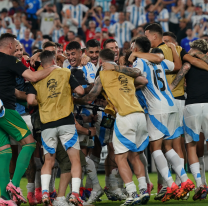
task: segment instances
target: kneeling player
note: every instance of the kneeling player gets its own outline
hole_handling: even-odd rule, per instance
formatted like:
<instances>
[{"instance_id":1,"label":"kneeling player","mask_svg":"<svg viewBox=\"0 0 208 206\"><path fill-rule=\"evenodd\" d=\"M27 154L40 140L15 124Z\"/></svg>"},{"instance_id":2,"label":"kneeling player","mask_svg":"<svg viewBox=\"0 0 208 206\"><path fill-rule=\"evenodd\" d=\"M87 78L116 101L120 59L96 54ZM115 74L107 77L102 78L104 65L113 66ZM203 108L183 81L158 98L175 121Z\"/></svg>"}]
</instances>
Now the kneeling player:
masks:
<instances>
[{"instance_id":1,"label":"kneeling player","mask_svg":"<svg viewBox=\"0 0 208 206\"><path fill-rule=\"evenodd\" d=\"M72 194L70 197L70 201L75 204L81 203L81 200L79 198L79 191L81 180L81 168L79 152L80 148L78 140L78 135L75 126L74 117L72 113L73 109L73 102L71 92L71 88L78 94L83 95L84 91L75 78L71 74L70 70L61 68L55 65L55 52L45 51L41 53L40 57L43 68L53 67L55 68L51 74L46 78L30 87L29 92L27 99L29 104L33 104L34 101L36 101L36 95L39 106L39 110L42 126L42 142L44 150L45 158L45 162L43 166L41 171L42 175L41 174L42 191L43 195L42 200L45 205L49 204L49 184L51 177L51 171L55 161L55 155L58 142L58 138L59 138L68 155L72 165L71 169L72 179Z\"/></svg>"}]
</instances>

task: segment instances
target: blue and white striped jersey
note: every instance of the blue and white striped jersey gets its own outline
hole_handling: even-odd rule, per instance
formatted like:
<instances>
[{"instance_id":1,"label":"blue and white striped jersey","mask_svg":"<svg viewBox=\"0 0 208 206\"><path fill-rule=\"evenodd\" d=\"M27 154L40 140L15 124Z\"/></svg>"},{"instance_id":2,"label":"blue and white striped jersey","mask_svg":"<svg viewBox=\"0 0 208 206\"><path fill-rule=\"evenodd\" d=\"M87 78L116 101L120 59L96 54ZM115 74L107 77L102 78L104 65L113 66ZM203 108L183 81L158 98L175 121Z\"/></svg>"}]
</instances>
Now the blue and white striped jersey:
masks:
<instances>
[{"instance_id":1,"label":"blue and white striped jersey","mask_svg":"<svg viewBox=\"0 0 208 206\"><path fill-rule=\"evenodd\" d=\"M140 6L141 7L137 7L134 3L133 5L127 7L127 12L131 13L130 14L130 21L136 28L139 24L139 21L141 16L145 14L145 10L144 7Z\"/></svg>"},{"instance_id":2,"label":"blue and white striped jersey","mask_svg":"<svg viewBox=\"0 0 208 206\"><path fill-rule=\"evenodd\" d=\"M144 105L141 106L148 108L147 109L149 114L151 115L167 113L178 112L176 104L175 106L175 101L173 96L171 92L166 79L165 70L168 70L173 71L174 69L174 63L167 60L163 60L160 64L156 64L152 63L145 59L141 59L137 58L137 60L133 63L133 67L141 70L142 75L146 77L148 81L148 83L145 87L141 89L141 93L137 92L137 96L142 100Z\"/></svg>"},{"instance_id":3,"label":"blue and white striped jersey","mask_svg":"<svg viewBox=\"0 0 208 206\"><path fill-rule=\"evenodd\" d=\"M111 14L110 19L116 22L118 22L118 14L120 13L116 12L113 14Z\"/></svg>"},{"instance_id":4,"label":"blue and white striped jersey","mask_svg":"<svg viewBox=\"0 0 208 206\"><path fill-rule=\"evenodd\" d=\"M77 20L78 24L78 28L81 28L81 24L83 19L83 13L88 11L89 9L89 8L82 4L79 4L75 6L71 4L67 4L63 6L63 12L65 13L68 8L71 12L71 17Z\"/></svg>"},{"instance_id":5,"label":"blue and white striped jersey","mask_svg":"<svg viewBox=\"0 0 208 206\"><path fill-rule=\"evenodd\" d=\"M2 27L0 29L0 35L6 33L6 29Z\"/></svg>"},{"instance_id":6,"label":"blue and white striped jersey","mask_svg":"<svg viewBox=\"0 0 208 206\"><path fill-rule=\"evenodd\" d=\"M16 29L17 28L12 28L12 33L17 36L17 40L24 39L25 37L25 30L28 28L24 27L21 27L20 30ZM32 33L30 33L30 39L32 37Z\"/></svg>"},{"instance_id":7,"label":"blue and white striped jersey","mask_svg":"<svg viewBox=\"0 0 208 206\"><path fill-rule=\"evenodd\" d=\"M131 37L131 31L136 28L135 27L132 23L128 21L124 21L122 24L118 23L115 24L111 26L109 30L111 32L109 33L115 34L115 38L118 44L119 48L122 48L125 41L129 41L130 43Z\"/></svg>"},{"instance_id":8,"label":"blue and white striped jersey","mask_svg":"<svg viewBox=\"0 0 208 206\"><path fill-rule=\"evenodd\" d=\"M141 15L139 19L139 22L137 26L139 26L147 23L146 15L144 14L145 15Z\"/></svg>"},{"instance_id":9,"label":"blue and white striped jersey","mask_svg":"<svg viewBox=\"0 0 208 206\"><path fill-rule=\"evenodd\" d=\"M110 11L111 0L95 0L95 6L101 6L103 8L103 12Z\"/></svg>"},{"instance_id":10,"label":"blue and white striped jersey","mask_svg":"<svg viewBox=\"0 0 208 206\"><path fill-rule=\"evenodd\" d=\"M94 83L97 70L95 66L90 62L88 62L87 65L83 66L79 66L76 68L81 69L83 70L81 71L83 71L85 75L86 81L88 81L88 83ZM73 68L70 64L67 68L71 69Z\"/></svg>"},{"instance_id":11,"label":"blue and white striped jersey","mask_svg":"<svg viewBox=\"0 0 208 206\"><path fill-rule=\"evenodd\" d=\"M63 29L62 28L60 29L54 29L52 35L52 41L54 42L58 42L59 38L64 35Z\"/></svg>"},{"instance_id":12,"label":"blue and white striped jersey","mask_svg":"<svg viewBox=\"0 0 208 206\"><path fill-rule=\"evenodd\" d=\"M167 9L163 8L162 10L157 17L159 19L169 19L169 13ZM169 31L168 20L167 22L159 21L162 27L163 31L164 32L165 32Z\"/></svg>"}]
</instances>

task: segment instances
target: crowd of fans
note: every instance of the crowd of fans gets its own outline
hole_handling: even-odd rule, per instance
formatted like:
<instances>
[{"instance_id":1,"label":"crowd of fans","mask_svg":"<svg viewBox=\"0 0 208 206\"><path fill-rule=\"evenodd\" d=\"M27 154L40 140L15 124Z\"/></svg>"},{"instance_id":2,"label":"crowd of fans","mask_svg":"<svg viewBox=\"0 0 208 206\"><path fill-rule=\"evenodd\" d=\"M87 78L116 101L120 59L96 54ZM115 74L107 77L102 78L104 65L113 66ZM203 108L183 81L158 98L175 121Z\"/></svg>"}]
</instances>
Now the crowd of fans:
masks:
<instances>
[{"instance_id":1,"label":"crowd of fans","mask_svg":"<svg viewBox=\"0 0 208 206\"><path fill-rule=\"evenodd\" d=\"M171 31L177 36L177 41L187 52L190 48L189 43L202 36L208 40L208 0L158 0L154 1L148 0L126 0L125 2L113 0L64 0L53 2L50 0L0 0L0 34L8 32L16 35L18 40L22 43L26 52L30 55L37 49L41 49L42 45L45 41L51 40L62 45L64 50L67 44L74 40L80 42L82 49L87 41L93 39L100 41L102 47L104 41L109 38L116 38L120 49L124 47L129 47L132 37L140 36L144 34L144 28L148 25L155 22L161 24L164 32Z\"/></svg>"}]
</instances>

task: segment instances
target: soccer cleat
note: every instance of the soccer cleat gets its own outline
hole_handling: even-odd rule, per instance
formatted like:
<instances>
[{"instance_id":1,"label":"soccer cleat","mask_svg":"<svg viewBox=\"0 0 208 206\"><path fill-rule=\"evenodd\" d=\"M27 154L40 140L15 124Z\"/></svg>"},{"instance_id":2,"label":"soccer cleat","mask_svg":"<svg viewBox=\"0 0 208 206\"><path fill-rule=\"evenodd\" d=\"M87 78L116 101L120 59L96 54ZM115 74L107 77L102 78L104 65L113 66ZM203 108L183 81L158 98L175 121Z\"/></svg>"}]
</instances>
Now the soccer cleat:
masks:
<instances>
[{"instance_id":1,"label":"soccer cleat","mask_svg":"<svg viewBox=\"0 0 208 206\"><path fill-rule=\"evenodd\" d=\"M206 188L205 189L203 185L202 185L195 190L195 195L193 197L194 202L195 201L199 199L200 200L205 199L207 195Z\"/></svg>"},{"instance_id":2,"label":"soccer cleat","mask_svg":"<svg viewBox=\"0 0 208 206\"><path fill-rule=\"evenodd\" d=\"M42 203L42 190L40 186L39 188L35 188L35 197L39 205L40 204Z\"/></svg>"},{"instance_id":3,"label":"soccer cleat","mask_svg":"<svg viewBox=\"0 0 208 206\"><path fill-rule=\"evenodd\" d=\"M195 187L194 183L189 179L188 180L182 183L181 184L181 188L178 190L176 195L174 199L177 200L181 199L186 196L186 194L194 189Z\"/></svg>"},{"instance_id":4,"label":"soccer cleat","mask_svg":"<svg viewBox=\"0 0 208 206\"><path fill-rule=\"evenodd\" d=\"M117 200L121 201L122 200L126 200L127 196L124 194L122 192L121 188L116 188L118 189L114 190L109 189L108 191L110 194L112 196L117 198Z\"/></svg>"},{"instance_id":5,"label":"soccer cleat","mask_svg":"<svg viewBox=\"0 0 208 206\"><path fill-rule=\"evenodd\" d=\"M1 198L0 199L0 206L17 206L17 205L14 201L10 200L5 200Z\"/></svg>"},{"instance_id":6,"label":"soccer cleat","mask_svg":"<svg viewBox=\"0 0 208 206\"><path fill-rule=\"evenodd\" d=\"M141 204L141 200L139 195L135 192L130 195L128 195L128 196L123 204L119 205L121 206L123 206L136 205Z\"/></svg>"},{"instance_id":7,"label":"soccer cleat","mask_svg":"<svg viewBox=\"0 0 208 206\"><path fill-rule=\"evenodd\" d=\"M187 192L186 196L180 198L183 200L188 200L190 196L189 192L188 194Z\"/></svg>"},{"instance_id":8,"label":"soccer cleat","mask_svg":"<svg viewBox=\"0 0 208 206\"><path fill-rule=\"evenodd\" d=\"M162 199L161 201L164 202L169 201L172 197L172 196L177 194L179 188L178 185L174 184L176 183L174 181L171 186L172 187L167 187L167 191L165 195Z\"/></svg>"},{"instance_id":9,"label":"soccer cleat","mask_svg":"<svg viewBox=\"0 0 208 206\"><path fill-rule=\"evenodd\" d=\"M157 193L158 195L163 187L163 185L158 183Z\"/></svg>"},{"instance_id":10,"label":"soccer cleat","mask_svg":"<svg viewBox=\"0 0 208 206\"><path fill-rule=\"evenodd\" d=\"M53 192L49 192L50 199L51 203L52 203L57 196L57 193L55 189Z\"/></svg>"},{"instance_id":11,"label":"soccer cleat","mask_svg":"<svg viewBox=\"0 0 208 206\"><path fill-rule=\"evenodd\" d=\"M92 190L91 194L87 202L87 203L91 203L89 204L94 203L104 194L104 193L103 189L98 190L100 191L94 191Z\"/></svg>"},{"instance_id":12,"label":"soccer cleat","mask_svg":"<svg viewBox=\"0 0 208 206\"><path fill-rule=\"evenodd\" d=\"M43 205L47 206L52 204L50 202L50 197L49 192L44 192L42 195L42 201Z\"/></svg>"},{"instance_id":13,"label":"soccer cleat","mask_svg":"<svg viewBox=\"0 0 208 206\"><path fill-rule=\"evenodd\" d=\"M58 201L57 199L54 199L53 204L53 206L69 206L69 204L67 202L65 197L59 197ZM72 204L70 205L72 206Z\"/></svg>"},{"instance_id":14,"label":"soccer cleat","mask_svg":"<svg viewBox=\"0 0 208 206\"><path fill-rule=\"evenodd\" d=\"M152 189L153 191L154 187L152 183L147 183L147 191L149 194L150 196Z\"/></svg>"},{"instance_id":15,"label":"soccer cleat","mask_svg":"<svg viewBox=\"0 0 208 206\"><path fill-rule=\"evenodd\" d=\"M9 191L10 195L14 196L12 195L16 196L17 200L23 203L27 203L27 201L24 197L20 188L21 187L18 187L14 186L12 182L10 181L11 182L7 185L6 190Z\"/></svg>"},{"instance_id":16,"label":"soccer cleat","mask_svg":"<svg viewBox=\"0 0 208 206\"><path fill-rule=\"evenodd\" d=\"M146 189L141 189L140 192L140 196L141 204L143 205L147 204L148 200L149 202L150 196Z\"/></svg>"},{"instance_id":17,"label":"soccer cleat","mask_svg":"<svg viewBox=\"0 0 208 206\"><path fill-rule=\"evenodd\" d=\"M104 191L108 199L109 200L113 201L117 201L118 200L117 197L113 196L110 192L108 187L106 187L105 186Z\"/></svg>"},{"instance_id":18,"label":"soccer cleat","mask_svg":"<svg viewBox=\"0 0 208 206\"><path fill-rule=\"evenodd\" d=\"M79 196L79 194L77 193L72 192L72 193L69 198L69 202L75 205L76 206L82 206L83 204L82 205L83 202Z\"/></svg>"},{"instance_id":19,"label":"soccer cleat","mask_svg":"<svg viewBox=\"0 0 208 206\"><path fill-rule=\"evenodd\" d=\"M37 205L38 203L38 201L36 200L34 192L28 192L27 196L27 200L28 200L30 206Z\"/></svg>"},{"instance_id":20,"label":"soccer cleat","mask_svg":"<svg viewBox=\"0 0 208 206\"><path fill-rule=\"evenodd\" d=\"M165 186L163 187L162 187L158 194L154 197L154 200L159 200L160 201L165 195L167 191L167 187Z\"/></svg>"}]
</instances>

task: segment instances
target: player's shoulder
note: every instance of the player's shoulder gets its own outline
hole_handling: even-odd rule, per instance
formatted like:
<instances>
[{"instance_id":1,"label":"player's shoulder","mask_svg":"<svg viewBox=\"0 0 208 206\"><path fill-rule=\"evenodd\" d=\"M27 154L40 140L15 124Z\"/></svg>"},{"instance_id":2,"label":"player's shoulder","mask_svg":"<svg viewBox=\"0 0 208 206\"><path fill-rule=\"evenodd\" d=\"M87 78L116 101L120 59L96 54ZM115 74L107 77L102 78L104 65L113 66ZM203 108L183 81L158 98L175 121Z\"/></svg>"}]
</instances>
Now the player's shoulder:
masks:
<instances>
[{"instance_id":1,"label":"player's shoulder","mask_svg":"<svg viewBox=\"0 0 208 206\"><path fill-rule=\"evenodd\" d=\"M95 71L96 69L95 65L93 64L94 63L88 62L86 66L87 66L89 70Z\"/></svg>"}]
</instances>

